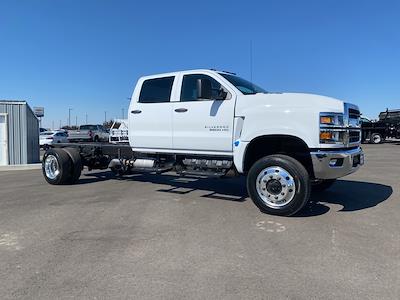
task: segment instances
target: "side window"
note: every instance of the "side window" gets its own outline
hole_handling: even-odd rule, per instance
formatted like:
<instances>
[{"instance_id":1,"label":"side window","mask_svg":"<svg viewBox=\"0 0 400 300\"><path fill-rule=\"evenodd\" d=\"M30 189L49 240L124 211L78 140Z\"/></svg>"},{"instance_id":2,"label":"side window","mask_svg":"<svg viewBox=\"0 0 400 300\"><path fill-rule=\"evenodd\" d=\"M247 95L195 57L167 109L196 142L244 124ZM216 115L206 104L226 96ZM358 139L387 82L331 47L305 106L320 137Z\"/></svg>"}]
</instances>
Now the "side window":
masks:
<instances>
[{"instance_id":1,"label":"side window","mask_svg":"<svg viewBox=\"0 0 400 300\"><path fill-rule=\"evenodd\" d=\"M211 82L211 86L212 92L211 90L212 99L217 99L219 96L221 89L222 88L223 88L219 82L213 78L207 75L199 74L195 74L191 75L184 75L183 77L180 101L194 101L199 100L197 97L198 93L197 80L200 79L206 79L210 81Z\"/></svg>"},{"instance_id":2,"label":"side window","mask_svg":"<svg viewBox=\"0 0 400 300\"><path fill-rule=\"evenodd\" d=\"M171 93L174 80L175 77L170 77L158 78L146 80L143 82L139 98L139 103L154 103L169 102L170 100Z\"/></svg>"}]
</instances>

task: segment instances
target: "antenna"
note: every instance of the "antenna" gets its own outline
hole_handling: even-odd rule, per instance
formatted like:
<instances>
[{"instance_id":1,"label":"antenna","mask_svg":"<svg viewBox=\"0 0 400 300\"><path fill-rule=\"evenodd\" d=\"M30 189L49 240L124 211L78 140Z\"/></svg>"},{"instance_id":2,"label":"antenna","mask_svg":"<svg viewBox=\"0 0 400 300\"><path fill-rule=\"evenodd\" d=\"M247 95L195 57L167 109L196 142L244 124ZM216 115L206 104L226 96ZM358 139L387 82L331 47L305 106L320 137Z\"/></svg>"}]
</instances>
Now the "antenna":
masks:
<instances>
[{"instance_id":1,"label":"antenna","mask_svg":"<svg viewBox=\"0 0 400 300\"><path fill-rule=\"evenodd\" d=\"M250 80L252 83L253 73L253 44L251 39L250 41Z\"/></svg>"}]
</instances>

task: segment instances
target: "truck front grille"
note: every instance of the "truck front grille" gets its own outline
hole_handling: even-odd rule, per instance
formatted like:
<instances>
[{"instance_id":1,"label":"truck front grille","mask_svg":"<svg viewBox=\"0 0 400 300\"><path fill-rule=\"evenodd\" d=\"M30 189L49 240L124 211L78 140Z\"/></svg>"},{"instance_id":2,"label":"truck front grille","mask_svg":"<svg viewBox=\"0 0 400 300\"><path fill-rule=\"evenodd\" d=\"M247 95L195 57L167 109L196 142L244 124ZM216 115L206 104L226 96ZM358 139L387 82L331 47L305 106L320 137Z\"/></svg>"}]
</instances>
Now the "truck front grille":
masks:
<instances>
[{"instance_id":1,"label":"truck front grille","mask_svg":"<svg viewBox=\"0 0 400 300\"><path fill-rule=\"evenodd\" d=\"M353 131L349 131L349 142L350 144L355 143L361 142L360 141L361 137L360 133L362 133L358 130L351 130Z\"/></svg>"},{"instance_id":2,"label":"truck front grille","mask_svg":"<svg viewBox=\"0 0 400 300\"><path fill-rule=\"evenodd\" d=\"M349 108L348 110L349 118L352 119L358 119L360 116L360 111L356 109L352 108Z\"/></svg>"},{"instance_id":3,"label":"truck front grille","mask_svg":"<svg viewBox=\"0 0 400 300\"><path fill-rule=\"evenodd\" d=\"M360 115L361 115L358 107L354 105L347 103L345 103L344 105L345 121L345 126L351 129L355 129L355 128L359 129L360 127Z\"/></svg>"}]
</instances>

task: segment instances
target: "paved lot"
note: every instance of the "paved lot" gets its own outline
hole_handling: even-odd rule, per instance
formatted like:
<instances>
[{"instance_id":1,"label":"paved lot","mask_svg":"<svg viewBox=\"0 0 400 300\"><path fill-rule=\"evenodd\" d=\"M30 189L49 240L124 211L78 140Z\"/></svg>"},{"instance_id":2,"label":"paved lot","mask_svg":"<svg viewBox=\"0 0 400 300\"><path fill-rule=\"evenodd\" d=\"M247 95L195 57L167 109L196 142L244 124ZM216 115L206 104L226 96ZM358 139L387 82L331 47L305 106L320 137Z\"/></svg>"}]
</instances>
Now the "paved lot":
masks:
<instances>
[{"instance_id":1,"label":"paved lot","mask_svg":"<svg viewBox=\"0 0 400 300\"><path fill-rule=\"evenodd\" d=\"M284 218L262 214L246 196L243 179L208 180L182 179L168 175L158 176L136 174L121 180L115 179L105 172L87 172L76 186L51 186L46 184L39 170L29 171L0 172L0 299L57 299L61 298L118 299L192 298L197 299L247 299L400 299L400 142L382 145L365 145L367 165L357 173L340 180L326 193L312 196L315 204L308 206L298 217Z\"/></svg>"}]
</instances>

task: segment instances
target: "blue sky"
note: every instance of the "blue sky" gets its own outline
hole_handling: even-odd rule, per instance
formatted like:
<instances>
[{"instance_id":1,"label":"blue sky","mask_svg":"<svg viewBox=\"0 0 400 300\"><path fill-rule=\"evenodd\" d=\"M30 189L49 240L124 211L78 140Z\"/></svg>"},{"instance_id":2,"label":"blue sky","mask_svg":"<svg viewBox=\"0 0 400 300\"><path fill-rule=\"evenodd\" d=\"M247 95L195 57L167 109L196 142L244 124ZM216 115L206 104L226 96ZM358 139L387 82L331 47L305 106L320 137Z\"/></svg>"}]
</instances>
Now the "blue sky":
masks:
<instances>
[{"instance_id":1,"label":"blue sky","mask_svg":"<svg viewBox=\"0 0 400 300\"><path fill-rule=\"evenodd\" d=\"M0 99L25 99L33 106L45 106L44 126L67 124L69 106L73 108L72 115L73 122L84 123L86 112L91 123L104 121L104 110L108 117L121 117L122 109L127 110L131 93L138 77L154 73L195 68L214 68L233 71L250 80L250 42L253 49L253 81L270 91L306 92L327 95L359 104L364 114L373 117L386 108L400 108L400 1L346 1L342 0L264 1L172 1L92 1L0 0Z\"/></svg>"}]
</instances>

